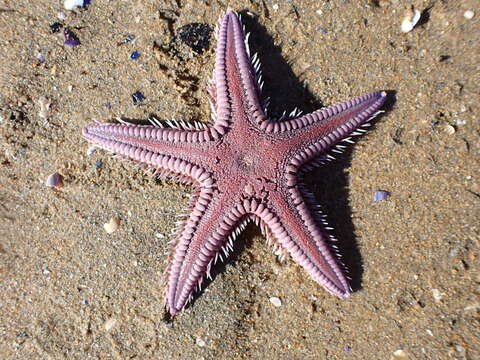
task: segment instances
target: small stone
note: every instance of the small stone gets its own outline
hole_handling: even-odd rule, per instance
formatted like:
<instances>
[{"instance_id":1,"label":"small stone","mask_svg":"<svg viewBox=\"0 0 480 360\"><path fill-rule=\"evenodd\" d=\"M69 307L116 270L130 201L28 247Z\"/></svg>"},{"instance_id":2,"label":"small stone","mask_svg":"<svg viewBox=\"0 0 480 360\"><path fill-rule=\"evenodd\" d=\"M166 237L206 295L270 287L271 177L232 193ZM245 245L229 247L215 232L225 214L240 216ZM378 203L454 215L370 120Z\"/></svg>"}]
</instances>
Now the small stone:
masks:
<instances>
[{"instance_id":1,"label":"small stone","mask_svg":"<svg viewBox=\"0 0 480 360\"><path fill-rule=\"evenodd\" d=\"M55 22L49 25L49 26L52 33L58 33L63 26L64 25L58 22Z\"/></svg>"},{"instance_id":2,"label":"small stone","mask_svg":"<svg viewBox=\"0 0 480 360\"><path fill-rule=\"evenodd\" d=\"M200 347L204 347L206 344L206 342L202 339L198 337L196 339L196 344Z\"/></svg>"},{"instance_id":3,"label":"small stone","mask_svg":"<svg viewBox=\"0 0 480 360\"><path fill-rule=\"evenodd\" d=\"M399 350L394 351L393 356L394 354L394 357L402 359L405 358L407 358L408 354L403 350L401 349L397 349Z\"/></svg>"},{"instance_id":4,"label":"small stone","mask_svg":"<svg viewBox=\"0 0 480 360\"><path fill-rule=\"evenodd\" d=\"M103 161L100 159L95 162L95 167L97 170L103 165Z\"/></svg>"},{"instance_id":5,"label":"small stone","mask_svg":"<svg viewBox=\"0 0 480 360\"><path fill-rule=\"evenodd\" d=\"M72 46L72 47L80 45L80 41L76 34L67 27L65 27L64 30L64 44L68 46Z\"/></svg>"},{"instance_id":6,"label":"small stone","mask_svg":"<svg viewBox=\"0 0 480 360\"><path fill-rule=\"evenodd\" d=\"M109 234L111 234L117 230L118 230L120 223L120 219L117 217L112 217L109 221L109 222L104 224L104 230Z\"/></svg>"},{"instance_id":7,"label":"small stone","mask_svg":"<svg viewBox=\"0 0 480 360\"><path fill-rule=\"evenodd\" d=\"M112 330L115 326L117 322L116 318L114 318L112 317L107 320L104 325L105 330L108 331Z\"/></svg>"},{"instance_id":8,"label":"small stone","mask_svg":"<svg viewBox=\"0 0 480 360\"><path fill-rule=\"evenodd\" d=\"M63 177L61 174L57 173L52 173L54 174L49 175L45 183L46 186L50 187L54 187L58 188L63 187L64 183L63 182Z\"/></svg>"},{"instance_id":9,"label":"small stone","mask_svg":"<svg viewBox=\"0 0 480 360\"><path fill-rule=\"evenodd\" d=\"M139 51L135 50L131 53L130 58L133 60L135 60L139 58L141 54L140 53Z\"/></svg>"},{"instance_id":10,"label":"small stone","mask_svg":"<svg viewBox=\"0 0 480 360\"><path fill-rule=\"evenodd\" d=\"M450 258L451 257L455 257L458 254L459 250L459 248L452 248L449 253Z\"/></svg>"},{"instance_id":11,"label":"small stone","mask_svg":"<svg viewBox=\"0 0 480 360\"><path fill-rule=\"evenodd\" d=\"M145 97L142 92L138 91L136 91L132 96L133 104L136 105L141 104L145 99Z\"/></svg>"},{"instance_id":12,"label":"small stone","mask_svg":"<svg viewBox=\"0 0 480 360\"><path fill-rule=\"evenodd\" d=\"M276 11L279 9L279 5L277 4L273 4L272 9Z\"/></svg>"},{"instance_id":13,"label":"small stone","mask_svg":"<svg viewBox=\"0 0 480 360\"><path fill-rule=\"evenodd\" d=\"M432 288L432 295L436 303L440 302L445 294L446 293L442 293L439 289L434 288L433 290Z\"/></svg>"},{"instance_id":14,"label":"small stone","mask_svg":"<svg viewBox=\"0 0 480 360\"><path fill-rule=\"evenodd\" d=\"M57 14L57 18L61 20L65 20L67 18L67 14L64 13L64 12L60 12Z\"/></svg>"},{"instance_id":15,"label":"small stone","mask_svg":"<svg viewBox=\"0 0 480 360\"><path fill-rule=\"evenodd\" d=\"M282 306L282 302L281 302L280 298L276 297L272 297L268 299L273 306L278 307Z\"/></svg>"},{"instance_id":16,"label":"small stone","mask_svg":"<svg viewBox=\"0 0 480 360\"><path fill-rule=\"evenodd\" d=\"M135 40L136 37L134 36L136 35L130 34L126 36L123 41L126 43Z\"/></svg>"},{"instance_id":17,"label":"small stone","mask_svg":"<svg viewBox=\"0 0 480 360\"><path fill-rule=\"evenodd\" d=\"M474 11L470 10L466 10L468 11L465 11L464 16L466 19L471 20L475 15Z\"/></svg>"},{"instance_id":18,"label":"small stone","mask_svg":"<svg viewBox=\"0 0 480 360\"><path fill-rule=\"evenodd\" d=\"M45 56L41 53L37 53L36 57L37 59L40 63L44 63L46 60Z\"/></svg>"}]
</instances>

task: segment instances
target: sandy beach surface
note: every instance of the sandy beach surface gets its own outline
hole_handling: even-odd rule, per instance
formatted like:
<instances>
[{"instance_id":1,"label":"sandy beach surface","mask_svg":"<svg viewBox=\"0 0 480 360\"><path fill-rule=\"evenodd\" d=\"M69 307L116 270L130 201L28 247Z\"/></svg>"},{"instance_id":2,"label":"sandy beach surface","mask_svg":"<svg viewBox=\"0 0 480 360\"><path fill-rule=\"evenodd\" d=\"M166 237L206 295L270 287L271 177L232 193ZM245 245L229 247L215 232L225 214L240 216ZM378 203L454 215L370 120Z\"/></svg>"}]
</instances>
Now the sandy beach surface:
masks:
<instances>
[{"instance_id":1,"label":"sandy beach surface","mask_svg":"<svg viewBox=\"0 0 480 360\"><path fill-rule=\"evenodd\" d=\"M479 164L480 2L473 0L455 0L205 1L178 0L112 1L95 0L85 9L65 10L63 1L0 0L0 359L403 359L480 359ZM291 260L280 262L256 226L250 225L235 244L234 254L215 270L215 278L192 305L172 321L165 320L163 275L176 218L186 205L193 188L153 178L126 161L100 150L87 154L88 144L82 137L80 129L93 120L108 122L120 117L142 121L153 115L160 119L210 121L210 107L206 90L215 59L215 38L208 35L227 6L243 14L253 53L258 51L265 79L264 95L271 97L270 111L274 116L298 107L306 112L374 90L389 90L389 104L372 129L336 161L313 172L305 179L328 215L352 276L353 295L343 301L328 294ZM401 32L401 23L412 5L423 15L411 32ZM53 172L63 175L64 187L54 188L44 185ZM109 235L102 226L115 216L120 220L119 229ZM76 47L63 43L65 27L81 42ZM388 190L390 198L374 202L375 191ZM135 104L131 95L138 91L145 97Z\"/></svg>"}]
</instances>

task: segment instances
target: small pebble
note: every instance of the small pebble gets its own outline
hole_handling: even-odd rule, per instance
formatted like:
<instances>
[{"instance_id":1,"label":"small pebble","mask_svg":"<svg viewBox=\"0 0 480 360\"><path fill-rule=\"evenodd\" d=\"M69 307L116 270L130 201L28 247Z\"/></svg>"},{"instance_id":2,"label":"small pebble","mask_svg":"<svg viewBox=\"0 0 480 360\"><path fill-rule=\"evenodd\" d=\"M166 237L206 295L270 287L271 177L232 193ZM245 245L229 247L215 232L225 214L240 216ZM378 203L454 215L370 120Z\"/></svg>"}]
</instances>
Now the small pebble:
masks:
<instances>
[{"instance_id":1,"label":"small pebble","mask_svg":"<svg viewBox=\"0 0 480 360\"><path fill-rule=\"evenodd\" d=\"M139 58L140 56L140 52L136 50L132 52L130 56L130 58L134 60Z\"/></svg>"},{"instance_id":2,"label":"small pebble","mask_svg":"<svg viewBox=\"0 0 480 360\"><path fill-rule=\"evenodd\" d=\"M473 18L475 15L474 11L470 10L467 10L466 12L465 10L464 17L469 20Z\"/></svg>"},{"instance_id":3,"label":"small pebble","mask_svg":"<svg viewBox=\"0 0 480 360\"><path fill-rule=\"evenodd\" d=\"M49 175L45 183L46 186L50 187L54 187L58 188L63 187L64 183L63 182L63 177L61 174L57 173L52 173L54 174Z\"/></svg>"},{"instance_id":4,"label":"small pebble","mask_svg":"<svg viewBox=\"0 0 480 360\"><path fill-rule=\"evenodd\" d=\"M279 9L279 5L277 4L273 4L272 9L276 11Z\"/></svg>"},{"instance_id":5,"label":"small pebble","mask_svg":"<svg viewBox=\"0 0 480 360\"><path fill-rule=\"evenodd\" d=\"M64 13L64 12L60 12L57 14L57 18L61 20L65 20L67 18L67 14Z\"/></svg>"},{"instance_id":6,"label":"small pebble","mask_svg":"<svg viewBox=\"0 0 480 360\"><path fill-rule=\"evenodd\" d=\"M87 152L86 151L87 156L90 156L96 151L97 147L93 145L92 145L88 147Z\"/></svg>"},{"instance_id":7,"label":"small pebble","mask_svg":"<svg viewBox=\"0 0 480 360\"><path fill-rule=\"evenodd\" d=\"M52 33L58 33L63 26L64 25L58 22L55 22L49 25L49 26Z\"/></svg>"},{"instance_id":8,"label":"small pebble","mask_svg":"<svg viewBox=\"0 0 480 360\"><path fill-rule=\"evenodd\" d=\"M350 352L352 349L353 348L349 345L346 345L345 344L344 349L346 352Z\"/></svg>"},{"instance_id":9,"label":"small pebble","mask_svg":"<svg viewBox=\"0 0 480 360\"><path fill-rule=\"evenodd\" d=\"M272 297L270 298L269 299L270 303L274 306L276 307L280 307L282 304L281 300L279 299L281 298L276 297Z\"/></svg>"},{"instance_id":10,"label":"small pebble","mask_svg":"<svg viewBox=\"0 0 480 360\"><path fill-rule=\"evenodd\" d=\"M136 37L134 36L136 35L130 34L126 36L123 41L126 43L129 42L133 41Z\"/></svg>"},{"instance_id":11,"label":"small pebble","mask_svg":"<svg viewBox=\"0 0 480 360\"><path fill-rule=\"evenodd\" d=\"M382 201L387 199L390 197L390 193L388 191L382 190L376 190L374 194L374 201Z\"/></svg>"},{"instance_id":12,"label":"small pebble","mask_svg":"<svg viewBox=\"0 0 480 360\"><path fill-rule=\"evenodd\" d=\"M41 53L37 53L36 57L37 59L40 63L44 63L46 60L45 56Z\"/></svg>"},{"instance_id":13,"label":"small pebble","mask_svg":"<svg viewBox=\"0 0 480 360\"><path fill-rule=\"evenodd\" d=\"M95 164L95 168L98 170L103 164L103 162L100 158L99 160L97 160Z\"/></svg>"},{"instance_id":14,"label":"small pebble","mask_svg":"<svg viewBox=\"0 0 480 360\"><path fill-rule=\"evenodd\" d=\"M432 295L434 299L437 303L441 301L441 300L445 294L443 293L439 290L435 288L433 289L432 290Z\"/></svg>"},{"instance_id":15,"label":"small pebble","mask_svg":"<svg viewBox=\"0 0 480 360\"><path fill-rule=\"evenodd\" d=\"M413 6L409 9L408 9L402 22L401 27L401 31L405 33L412 31L420 19L421 15L420 11L417 10L413 8Z\"/></svg>"},{"instance_id":16,"label":"small pebble","mask_svg":"<svg viewBox=\"0 0 480 360\"><path fill-rule=\"evenodd\" d=\"M141 103L145 100L145 97L142 92L138 91L136 91L132 96L133 104L136 105L140 104Z\"/></svg>"},{"instance_id":17,"label":"small pebble","mask_svg":"<svg viewBox=\"0 0 480 360\"><path fill-rule=\"evenodd\" d=\"M108 331L112 330L115 326L117 322L117 320L116 319L112 317L107 320L104 325L105 330Z\"/></svg>"},{"instance_id":18,"label":"small pebble","mask_svg":"<svg viewBox=\"0 0 480 360\"><path fill-rule=\"evenodd\" d=\"M120 219L117 217L112 217L109 221L109 222L104 224L104 230L109 234L111 234L116 231L119 227L120 223Z\"/></svg>"},{"instance_id":19,"label":"small pebble","mask_svg":"<svg viewBox=\"0 0 480 360\"><path fill-rule=\"evenodd\" d=\"M196 339L196 344L200 347L204 347L206 344L204 340L198 337Z\"/></svg>"},{"instance_id":20,"label":"small pebble","mask_svg":"<svg viewBox=\"0 0 480 360\"><path fill-rule=\"evenodd\" d=\"M393 355L395 356L393 357L400 358L407 358L408 355L404 350L400 349L395 351L394 351Z\"/></svg>"},{"instance_id":21,"label":"small pebble","mask_svg":"<svg viewBox=\"0 0 480 360\"><path fill-rule=\"evenodd\" d=\"M64 44L70 46L76 46L80 45L80 41L76 34L71 31L68 27L65 27L64 32Z\"/></svg>"}]
</instances>

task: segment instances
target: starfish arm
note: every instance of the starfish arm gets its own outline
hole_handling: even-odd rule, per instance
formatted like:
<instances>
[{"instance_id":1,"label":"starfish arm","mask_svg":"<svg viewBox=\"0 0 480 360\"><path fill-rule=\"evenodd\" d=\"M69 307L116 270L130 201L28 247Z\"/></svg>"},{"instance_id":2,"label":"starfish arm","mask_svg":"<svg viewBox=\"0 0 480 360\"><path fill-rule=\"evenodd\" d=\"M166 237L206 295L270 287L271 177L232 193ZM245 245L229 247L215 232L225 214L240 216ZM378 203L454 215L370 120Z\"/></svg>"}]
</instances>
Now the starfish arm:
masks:
<instances>
[{"instance_id":1,"label":"starfish arm","mask_svg":"<svg viewBox=\"0 0 480 360\"><path fill-rule=\"evenodd\" d=\"M386 92L371 92L334 105L330 106L296 118L284 121L277 122L269 121L263 125L264 131L276 134L281 138L287 136L289 140L288 147L292 149L300 149L304 152L306 146L311 148L307 151L315 156L320 153L325 152L353 133L377 114L385 102L387 97Z\"/></svg>"},{"instance_id":2,"label":"starfish arm","mask_svg":"<svg viewBox=\"0 0 480 360\"><path fill-rule=\"evenodd\" d=\"M215 119L213 128L220 134L224 134L232 124L232 116L236 114L245 114L248 119L256 124L266 121L260 95L260 88L258 84L257 73L252 64L243 28L238 16L235 12L228 10L220 23L217 34L217 54L210 93L212 97L212 106L215 112Z\"/></svg>"},{"instance_id":3,"label":"starfish arm","mask_svg":"<svg viewBox=\"0 0 480 360\"><path fill-rule=\"evenodd\" d=\"M205 276L210 277L210 269L220 256L223 261L223 256L227 256L232 249L232 242L243 228L249 219L246 215L250 208L237 196L233 197L230 193L219 193L211 188L201 188L200 192L189 216L180 232L180 236L175 240L171 259L167 269L166 304L167 311L172 315L182 311L191 299L196 289L200 289Z\"/></svg>"},{"instance_id":4,"label":"starfish arm","mask_svg":"<svg viewBox=\"0 0 480 360\"><path fill-rule=\"evenodd\" d=\"M271 234L276 242L291 255L295 262L302 266L312 278L329 292L340 297L347 297L350 293L351 289L344 274L343 267L338 261L328 240L328 236L319 227L309 210L298 189L290 189L290 193L287 197L277 193L270 196L268 205L262 204L252 211L254 215L259 217Z\"/></svg>"},{"instance_id":5,"label":"starfish arm","mask_svg":"<svg viewBox=\"0 0 480 360\"><path fill-rule=\"evenodd\" d=\"M208 165L208 149L215 145L210 134L210 129L198 130L188 130L173 128L162 128L157 126L143 125L136 125L92 122L83 129L83 136L89 141L102 148L126 157L139 163L155 168L158 164L153 164L152 159L157 159L159 155L166 159L174 159L178 162L182 161L193 164L197 164ZM164 163L160 164L161 170L169 166L163 159ZM173 168L169 171L176 172Z\"/></svg>"}]
</instances>

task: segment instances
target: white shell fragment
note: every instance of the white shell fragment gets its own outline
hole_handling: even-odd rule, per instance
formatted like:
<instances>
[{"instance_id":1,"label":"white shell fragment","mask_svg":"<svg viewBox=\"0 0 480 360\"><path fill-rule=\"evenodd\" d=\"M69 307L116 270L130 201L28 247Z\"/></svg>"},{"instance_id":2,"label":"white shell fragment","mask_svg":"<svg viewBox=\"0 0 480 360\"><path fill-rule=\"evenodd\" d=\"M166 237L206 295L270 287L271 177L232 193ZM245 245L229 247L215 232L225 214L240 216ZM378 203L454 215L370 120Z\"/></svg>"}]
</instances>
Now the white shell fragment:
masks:
<instances>
[{"instance_id":1,"label":"white shell fragment","mask_svg":"<svg viewBox=\"0 0 480 360\"><path fill-rule=\"evenodd\" d=\"M65 0L64 3L64 8L67 10L72 10L76 7L83 7L84 5L84 0Z\"/></svg>"},{"instance_id":2,"label":"white shell fragment","mask_svg":"<svg viewBox=\"0 0 480 360\"><path fill-rule=\"evenodd\" d=\"M475 15L474 11L470 10L467 10L466 12L465 10L464 17L469 20L473 18Z\"/></svg>"},{"instance_id":3,"label":"white shell fragment","mask_svg":"<svg viewBox=\"0 0 480 360\"><path fill-rule=\"evenodd\" d=\"M270 297L269 300L272 305L276 307L280 307L282 304L281 300L279 299L281 298L275 297Z\"/></svg>"},{"instance_id":4,"label":"white shell fragment","mask_svg":"<svg viewBox=\"0 0 480 360\"><path fill-rule=\"evenodd\" d=\"M104 230L109 234L111 234L116 231L119 227L120 223L120 219L117 217L112 217L109 221L109 222L104 224Z\"/></svg>"},{"instance_id":5,"label":"white shell fragment","mask_svg":"<svg viewBox=\"0 0 480 360\"><path fill-rule=\"evenodd\" d=\"M117 319L113 317L111 318L110 318L104 323L104 327L107 332L113 329L115 326L117 322Z\"/></svg>"},{"instance_id":6,"label":"white shell fragment","mask_svg":"<svg viewBox=\"0 0 480 360\"><path fill-rule=\"evenodd\" d=\"M52 106L52 102L48 99L47 98L42 96L38 99L38 103L40 107L39 116L41 118L44 120L47 120L50 115Z\"/></svg>"},{"instance_id":7,"label":"white shell fragment","mask_svg":"<svg viewBox=\"0 0 480 360\"><path fill-rule=\"evenodd\" d=\"M63 187L64 183L63 182L63 177L61 174L57 173L52 173L54 174L49 175L45 183L46 186L50 187L54 187L58 188Z\"/></svg>"},{"instance_id":8,"label":"white shell fragment","mask_svg":"<svg viewBox=\"0 0 480 360\"><path fill-rule=\"evenodd\" d=\"M402 358L407 358L408 354L403 350L401 349L397 349L399 350L394 351L393 355L395 358L404 359Z\"/></svg>"},{"instance_id":9,"label":"white shell fragment","mask_svg":"<svg viewBox=\"0 0 480 360\"><path fill-rule=\"evenodd\" d=\"M97 149L97 147L93 145L92 145L88 147L87 152L86 151L87 156L91 156Z\"/></svg>"},{"instance_id":10,"label":"white shell fragment","mask_svg":"<svg viewBox=\"0 0 480 360\"><path fill-rule=\"evenodd\" d=\"M444 129L443 127L444 132L448 134L449 135L453 135L456 131L455 127L451 125L445 125Z\"/></svg>"},{"instance_id":11,"label":"white shell fragment","mask_svg":"<svg viewBox=\"0 0 480 360\"><path fill-rule=\"evenodd\" d=\"M401 31L405 33L407 33L413 30L413 29L420 19L421 15L420 11L417 10L413 8L413 5L406 13L401 25Z\"/></svg>"}]
</instances>

